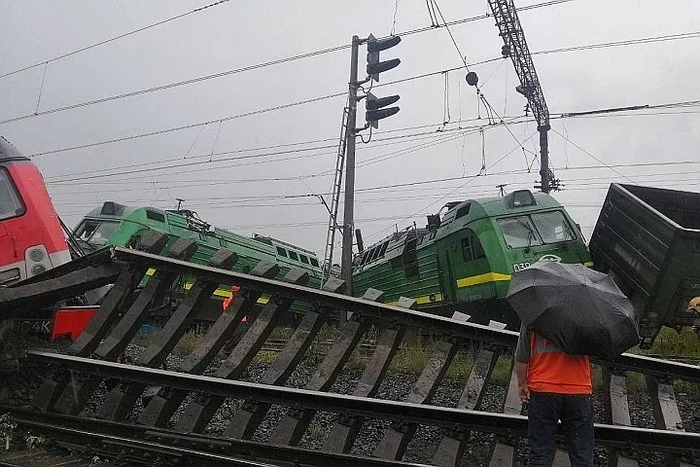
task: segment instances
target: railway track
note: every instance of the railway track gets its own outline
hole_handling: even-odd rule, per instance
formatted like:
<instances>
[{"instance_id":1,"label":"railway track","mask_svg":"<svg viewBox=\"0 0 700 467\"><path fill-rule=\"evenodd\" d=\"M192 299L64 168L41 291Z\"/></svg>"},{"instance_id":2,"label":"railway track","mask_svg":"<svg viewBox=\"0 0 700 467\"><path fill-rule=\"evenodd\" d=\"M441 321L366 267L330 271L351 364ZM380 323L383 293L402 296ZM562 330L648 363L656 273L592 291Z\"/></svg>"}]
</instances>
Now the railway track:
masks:
<instances>
[{"instance_id":1,"label":"railway track","mask_svg":"<svg viewBox=\"0 0 700 467\"><path fill-rule=\"evenodd\" d=\"M181 253L192 248L183 241L175 242L167 257L146 252L158 238L147 234L138 250L114 248L107 259L76 272L89 280L92 267L101 278L108 271L117 271L115 284L92 321L65 354L34 350L27 352L30 360L47 365L47 375L32 399L33 410L10 409L19 424L47 434L63 445L137 463L171 465L239 465L362 466L421 465L406 463L409 447L425 442L416 434L419 427L439 427L441 438L423 451L422 465L464 466L471 433L491 434L484 466L512 466L518 457L518 443L528 430L514 380L510 381L496 413L483 411L482 404L499 359L511 362L517 332L470 323L465 315L446 318L414 311L415 301L401 298L398 307L382 304L382 292L370 289L361 299L341 295L345 284L332 278L322 290L306 288L304 272L291 270L282 282L268 279L277 266L262 262L248 275L228 271L237 258L224 249L213 257L209 266L199 266L183 261ZM613 361L595 361L602 369L606 410L595 426L597 443L606 448L609 466L650 465L644 453L653 452L663 456L663 465L700 465L700 433L686 432L676 398L674 380L700 385L700 366L626 354ZM399 401L376 397L406 333L413 329L441 336L420 375ZM150 308L181 273L197 278L188 295L134 364L117 363L146 318ZM198 305L208 298L219 284L236 284L242 288L229 309L219 317L189 355L172 371L159 369L194 320ZM242 380L246 369L261 350L278 322L296 300L311 306L257 383ZM353 314L301 387L287 386L321 328L340 309ZM0 291L0 305L8 309L31 306L76 292L75 276L63 283L34 284L5 295ZM467 348L473 350L474 363L463 381L457 407L438 406L432 400L451 366ZM655 428L634 427L628 399L628 376L642 373L655 417ZM347 395L331 391L354 352L360 352L363 335L379 332L377 345L361 351L371 353L357 382ZM320 434L317 449L304 447L318 416L332 416L331 428ZM251 316L259 297L270 298L238 340L231 342L244 316ZM368 447L361 430L376 419L389 421ZM212 430L210 425L231 399L241 401L236 411L226 412L224 428ZM157 271L137 294L136 285L150 267ZM282 406L283 412L272 421L269 413Z\"/></svg>"},{"instance_id":2,"label":"railway track","mask_svg":"<svg viewBox=\"0 0 700 467\"><path fill-rule=\"evenodd\" d=\"M64 453L48 453L44 451L13 451L0 456L0 467L95 467L95 464L91 460Z\"/></svg>"}]
</instances>

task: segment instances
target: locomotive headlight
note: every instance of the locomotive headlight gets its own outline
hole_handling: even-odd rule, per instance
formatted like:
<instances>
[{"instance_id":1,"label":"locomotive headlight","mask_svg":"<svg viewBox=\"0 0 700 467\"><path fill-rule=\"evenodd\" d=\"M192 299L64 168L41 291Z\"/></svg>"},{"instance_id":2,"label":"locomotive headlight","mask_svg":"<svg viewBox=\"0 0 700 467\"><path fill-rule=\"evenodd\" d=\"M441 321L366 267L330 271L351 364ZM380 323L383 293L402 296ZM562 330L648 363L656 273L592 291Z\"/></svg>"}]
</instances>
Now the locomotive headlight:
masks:
<instances>
[{"instance_id":1,"label":"locomotive headlight","mask_svg":"<svg viewBox=\"0 0 700 467\"><path fill-rule=\"evenodd\" d=\"M52 267L52 262L45 245L42 244L33 246L25 250L25 255L26 273L28 277L43 273Z\"/></svg>"},{"instance_id":2,"label":"locomotive headlight","mask_svg":"<svg viewBox=\"0 0 700 467\"><path fill-rule=\"evenodd\" d=\"M46 257L45 251L40 247L35 247L30 249L28 254L29 258L32 262L39 263L43 261Z\"/></svg>"}]
</instances>

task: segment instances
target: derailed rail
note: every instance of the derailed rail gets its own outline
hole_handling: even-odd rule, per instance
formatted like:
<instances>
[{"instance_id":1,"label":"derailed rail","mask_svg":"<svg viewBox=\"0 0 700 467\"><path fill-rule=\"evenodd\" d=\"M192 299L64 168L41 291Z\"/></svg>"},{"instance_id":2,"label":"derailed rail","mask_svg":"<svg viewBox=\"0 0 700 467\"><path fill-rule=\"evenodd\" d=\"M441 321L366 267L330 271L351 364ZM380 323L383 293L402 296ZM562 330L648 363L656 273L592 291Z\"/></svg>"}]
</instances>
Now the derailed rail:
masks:
<instances>
[{"instance_id":1,"label":"derailed rail","mask_svg":"<svg viewBox=\"0 0 700 467\"><path fill-rule=\"evenodd\" d=\"M186 439L205 450L206 444L234 446L249 443L274 403L290 408L268 434L269 458L280 460L283 453L307 454L305 465L328 465L328 454L343 453L357 465L373 465L374 459L401 461L414 437L418 424L445 427L446 432L429 461L435 465L459 465L469 441L469 432L490 432L498 436L491 446L490 466L511 465L516 453L516 440L525 434L526 424L512 379L501 405L502 414L479 411L498 357L509 358L518 336L514 332L414 311L415 301L402 299L398 307L382 304L382 293L371 289L362 300L342 295L344 284L331 278L322 291L305 287L305 274L292 269L282 282L268 279L276 273L276 265L262 262L248 275L229 271L237 258L222 248L207 267L186 262L194 248L185 240L174 243L165 257L148 252L156 237L145 236L137 250L113 248L108 264L119 264L120 273L92 322L65 355L31 351L29 357L58 364L34 397L33 406L46 416L67 417L81 413L106 377L116 380L95 412L101 423L122 423L130 417L135 434L150 429L160 433L160 442ZM611 449L612 464L630 462L620 452L635 448L692 458L700 441L699 434L683 432L672 380L700 381L700 367L625 354L613 362L595 362L604 368L604 381L608 397L606 423L595 426L597 439ZM422 372L404 401L377 400L376 394L403 339L410 329L432 332L438 340ZM175 372L158 369L194 320L199 303L207 299L219 284L235 284L242 288L227 311L221 315ZM198 279L167 322L133 366L116 363L165 290L182 274ZM282 317L297 300L311 305L280 353L256 385L240 379ZM353 313L303 389L284 387L324 325L338 309ZM456 357L467 345L474 350L474 362L456 408L438 407L430 402ZM630 427L626 371L644 373L656 416L657 430ZM373 329L379 333L378 343L351 395L334 394L329 391L366 333ZM318 452L297 447L319 411L337 413L337 419ZM394 420L372 449L372 456L350 456L366 419ZM201 435L228 396L246 401L231 417L223 433ZM241 337L232 342L244 316L254 316ZM136 286L151 267L157 271L137 294ZM141 411L142 394L150 387L156 387L155 394ZM268 296L267 305L253 314L260 296ZM174 431L161 432L172 420ZM255 457L266 460L264 448ZM0 294L0 306L10 303ZM86 424L99 422L83 418ZM213 377L201 376L207 370Z\"/></svg>"}]
</instances>

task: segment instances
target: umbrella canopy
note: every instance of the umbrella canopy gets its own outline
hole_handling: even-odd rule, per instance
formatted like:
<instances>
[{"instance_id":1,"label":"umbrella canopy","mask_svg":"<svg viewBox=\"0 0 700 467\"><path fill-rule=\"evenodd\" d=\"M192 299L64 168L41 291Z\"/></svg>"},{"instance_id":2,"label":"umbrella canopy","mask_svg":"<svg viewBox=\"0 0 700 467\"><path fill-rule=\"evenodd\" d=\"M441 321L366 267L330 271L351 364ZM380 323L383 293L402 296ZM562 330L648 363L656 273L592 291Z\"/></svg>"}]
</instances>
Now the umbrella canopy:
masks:
<instances>
[{"instance_id":1,"label":"umbrella canopy","mask_svg":"<svg viewBox=\"0 0 700 467\"><path fill-rule=\"evenodd\" d=\"M551 262L538 262L527 269L517 272L512 276L507 299L526 326L552 342L567 353L596 356L606 359L613 359L639 342L637 314L631 302L619 289L610 276L593 270L579 264L566 264Z\"/></svg>"}]
</instances>

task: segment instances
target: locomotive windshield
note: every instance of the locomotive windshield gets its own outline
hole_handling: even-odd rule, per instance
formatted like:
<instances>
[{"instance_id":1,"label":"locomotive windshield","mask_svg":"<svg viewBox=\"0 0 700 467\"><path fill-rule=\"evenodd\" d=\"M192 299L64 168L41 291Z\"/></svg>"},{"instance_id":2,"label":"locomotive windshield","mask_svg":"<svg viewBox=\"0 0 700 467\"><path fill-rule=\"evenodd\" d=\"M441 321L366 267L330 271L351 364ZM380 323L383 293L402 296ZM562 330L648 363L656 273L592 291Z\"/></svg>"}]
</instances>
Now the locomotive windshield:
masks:
<instances>
[{"instance_id":1,"label":"locomotive windshield","mask_svg":"<svg viewBox=\"0 0 700 467\"><path fill-rule=\"evenodd\" d=\"M558 211L535 213L528 215L498 219L498 223L503 234L507 248L523 248L532 246L566 241L575 240L576 236L566 220L562 212Z\"/></svg>"},{"instance_id":2,"label":"locomotive windshield","mask_svg":"<svg viewBox=\"0 0 700 467\"><path fill-rule=\"evenodd\" d=\"M0 169L0 220L7 219L21 215L24 213L24 207L18 194L12 182L8 173L4 169Z\"/></svg>"},{"instance_id":3,"label":"locomotive windshield","mask_svg":"<svg viewBox=\"0 0 700 467\"><path fill-rule=\"evenodd\" d=\"M85 219L75 231L75 236L80 240L94 246L102 246L106 244L109 237L116 231L120 224L118 221L103 221L91 219Z\"/></svg>"},{"instance_id":4,"label":"locomotive windshield","mask_svg":"<svg viewBox=\"0 0 700 467\"><path fill-rule=\"evenodd\" d=\"M536 232L531 219L527 216L521 216L508 218L499 219L498 222L504 237L506 244L508 248L521 248L536 245L540 245L543 243L539 236Z\"/></svg>"},{"instance_id":5,"label":"locomotive windshield","mask_svg":"<svg viewBox=\"0 0 700 467\"><path fill-rule=\"evenodd\" d=\"M575 240L576 236L566 220L562 212L558 211L550 211L552 212L536 213L532 214L531 217L535 224L537 230L545 243L553 243L565 241Z\"/></svg>"}]
</instances>

